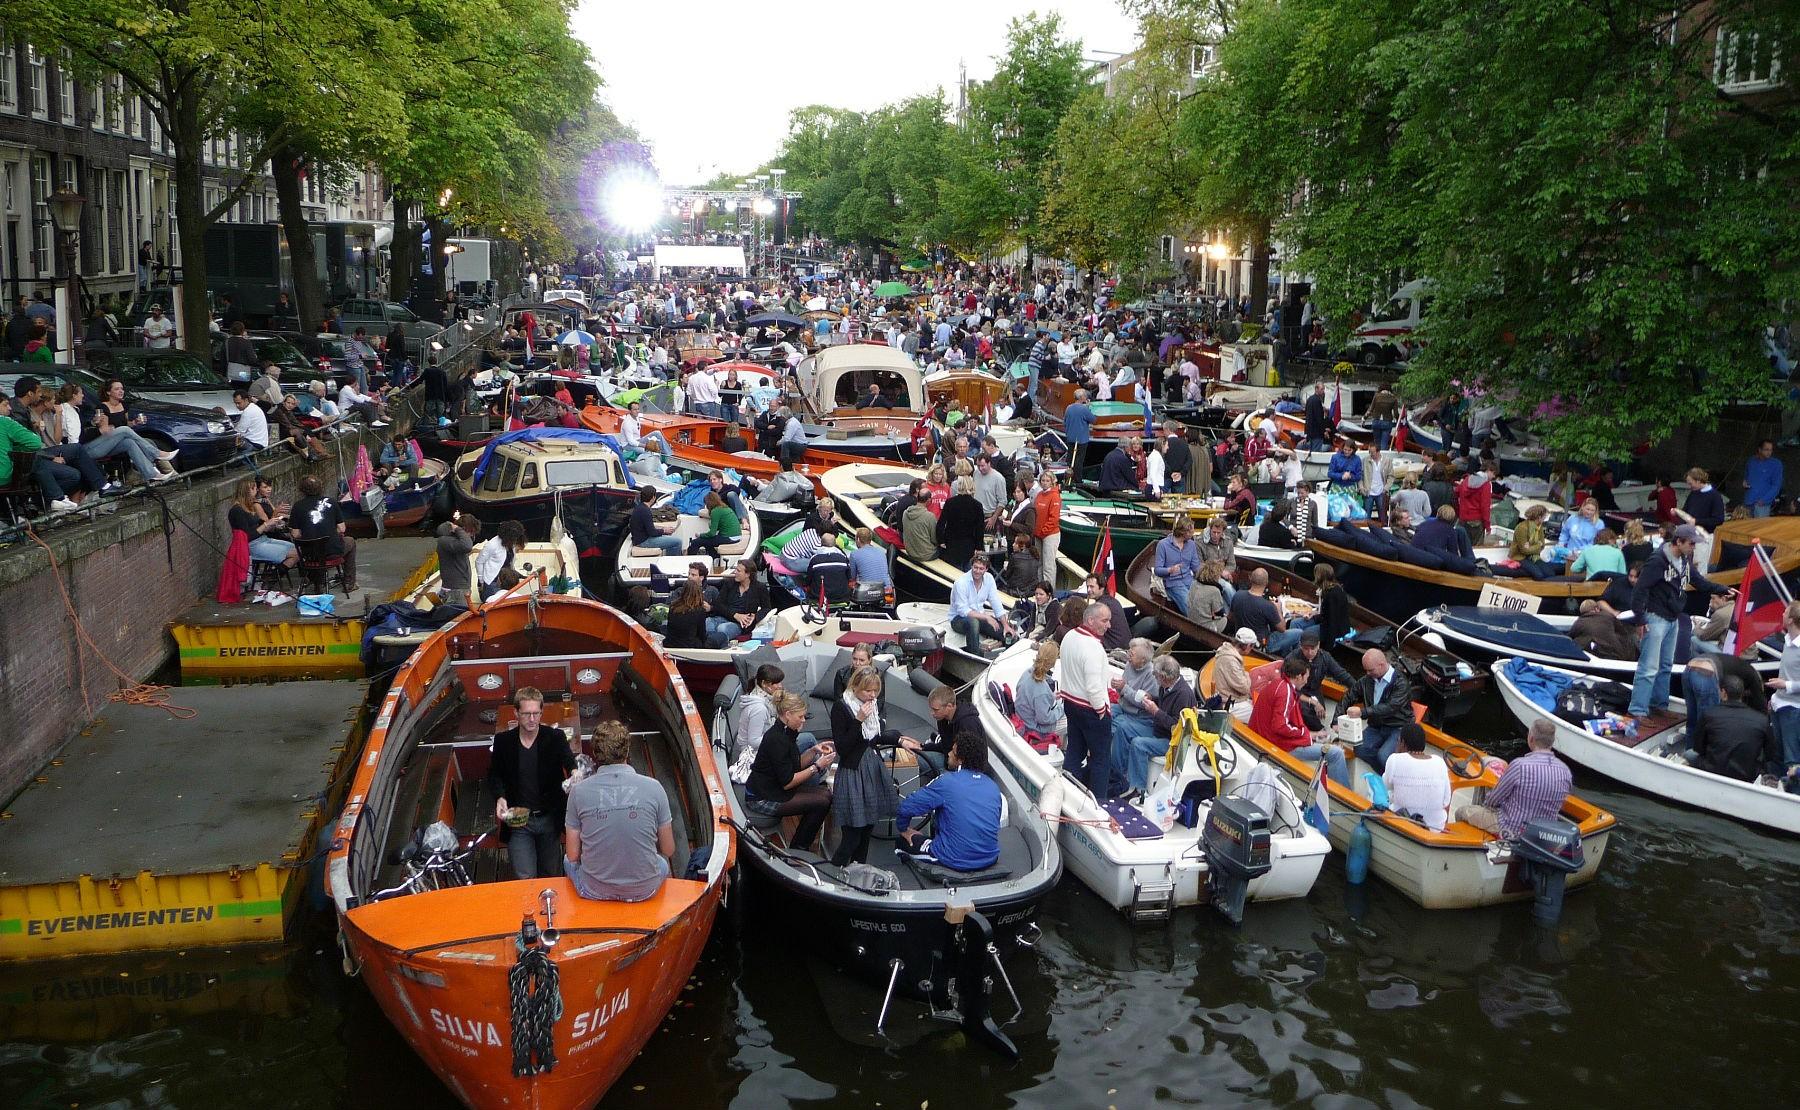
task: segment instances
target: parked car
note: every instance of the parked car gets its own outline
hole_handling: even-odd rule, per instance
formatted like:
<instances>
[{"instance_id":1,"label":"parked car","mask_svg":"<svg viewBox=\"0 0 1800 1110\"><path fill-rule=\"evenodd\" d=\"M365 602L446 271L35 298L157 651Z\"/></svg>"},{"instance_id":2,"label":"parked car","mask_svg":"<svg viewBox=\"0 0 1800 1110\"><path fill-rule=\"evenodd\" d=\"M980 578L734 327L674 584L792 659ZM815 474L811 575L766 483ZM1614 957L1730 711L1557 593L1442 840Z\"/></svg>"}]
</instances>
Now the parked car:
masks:
<instances>
[{"instance_id":1,"label":"parked car","mask_svg":"<svg viewBox=\"0 0 1800 1110\"><path fill-rule=\"evenodd\" d=\"M205 358L185 350L88 346L83 348L84 370L97 379L117 377L124 381L130 395L231 412L233 384Z\"/></svg>"},{"instance_id":2,"label":"parked car","mask_svg":"<svg viewBox=\"0 0 1800 1110\"><path fill-rule=\"evenodd\" d=\"M299 350L332 387L332 392L336 393L337 383L354 376L348 368L345 356L350 337L331 333L310 334L286 331L272 333ZM364 356L365 367L371 375L381 373L380 352L378 348L374 357ZM369 343L370 348L376 348L376 343Z\"/></svg>"},{"instance_id":3,"label":"parked car","mask_svg":"<svg viewBox=\"0 0 1800 1110\"><path fill-rule=\"evenodd\" d=\"M408 339L408 353L417 358L422 355L428 341L442 330L441 325L422 319L407 306L394 302L373 299L353 298L343 302L339 314L344 330L352 334L357 327L364 327L372 347L380 342L390 331L396 323L401 324Z\"/></svg>"},{"instance_id":4,"label":"parked car","mask_svg":"<svg viewBox=\"0 0 1800 1110\"><path fill-rule=\"evenodd\" d=\"M268 331L254 331L246 333L256 352L258 371L263 361L272 361L280 370L284 391L291 392L303 391L313 379L330 379L331 372L306 355L280 333ZM229 376L225 354L226 336L215 332L212 336L212 356L214 369ZM233 384L240 384L251 379L242 377Z\"/></svg>"},{"instance_id":5,"label":"parked car","mask_svg":"<svg viewBox=\"0 0 1800 1110\"><path fill-rule=\"evenodd\" d=\"M224 462L234 454L237 440L233 424L223 416L191 405L157 400L135 395L127 383L127 404L133 416L142 415L145 419L135 427L160 450L177 450L176 468L190 470ZM69 380L82 387L84 411L96 410L105 379L116 375L95 376L84 370L17 362L0 362L0 386L10 398L19 377L30 375L53 391Z\"/></svg>"}]
</instances>

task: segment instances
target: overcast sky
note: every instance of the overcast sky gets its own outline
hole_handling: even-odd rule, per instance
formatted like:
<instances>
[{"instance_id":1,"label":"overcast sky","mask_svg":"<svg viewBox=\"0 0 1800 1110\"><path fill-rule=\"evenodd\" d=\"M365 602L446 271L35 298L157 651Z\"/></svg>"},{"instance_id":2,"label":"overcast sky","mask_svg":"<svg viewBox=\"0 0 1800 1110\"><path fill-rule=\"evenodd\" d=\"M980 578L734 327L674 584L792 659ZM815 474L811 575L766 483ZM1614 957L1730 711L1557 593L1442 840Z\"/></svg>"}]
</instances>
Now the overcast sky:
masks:
<instances>
[{"instance_id":1,"label":"overcast sky","mask_svg":"<svg viewBox=\"0 0 1800 1110\"><path fill-rule=\"evenodd\" d=\"M1114 0L912 0L888 6L863 3L821 7L698 0L658 3L583 0L573 19L574 32L588 44L605 83L601 96L653 147L665 183L695 185L721 172L745 173L776 153L792 109L816 102L864 111L941 86L952 100L960 58L976 81L991 75L1010 20L1032 11L1061 13L1066 33L1080 39L1090 59L1131 50L1136 30ZM786 18L753 20L747 12L781 12Z\"/></svg>"}]
</instances>

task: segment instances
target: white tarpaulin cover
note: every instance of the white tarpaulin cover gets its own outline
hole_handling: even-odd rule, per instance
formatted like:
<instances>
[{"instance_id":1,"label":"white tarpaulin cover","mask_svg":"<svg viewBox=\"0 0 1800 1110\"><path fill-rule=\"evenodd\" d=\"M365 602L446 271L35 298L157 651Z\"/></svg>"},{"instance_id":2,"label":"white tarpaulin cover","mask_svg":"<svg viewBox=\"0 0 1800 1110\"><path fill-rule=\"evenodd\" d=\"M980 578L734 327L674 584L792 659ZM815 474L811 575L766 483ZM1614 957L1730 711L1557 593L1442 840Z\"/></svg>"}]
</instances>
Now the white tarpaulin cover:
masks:
<instances>
[{"instance_id":1,"label":"white tarpaulin cover","mask_svg":"<svg viewBox=\"0 0 1800 1110\"><path fill-rule=\"evenodd\" d=\"M736 270L741 272L747 270L743 247L730 246L658 245L655 250L655 266L659 270L670 267L700 267L715 270Z\"/></svg>"}]
</instances>

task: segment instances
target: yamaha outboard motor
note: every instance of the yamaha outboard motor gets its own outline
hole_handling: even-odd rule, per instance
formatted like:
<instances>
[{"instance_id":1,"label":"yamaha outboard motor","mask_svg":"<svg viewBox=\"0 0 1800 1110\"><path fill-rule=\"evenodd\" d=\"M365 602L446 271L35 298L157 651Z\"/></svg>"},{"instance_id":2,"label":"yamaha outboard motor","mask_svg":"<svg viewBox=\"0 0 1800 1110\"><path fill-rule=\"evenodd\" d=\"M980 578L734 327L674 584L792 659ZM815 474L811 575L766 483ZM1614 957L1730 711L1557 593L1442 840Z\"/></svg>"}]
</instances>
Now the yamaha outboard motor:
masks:
<instances>
[{"instance_id":1,"label":"yamaha outboard motor","mask_svg":"<svg viewBox=\"0 0 1800 1110\"><path fill-rule=\"evenodd\" d=\"M891 609L891 587L883 583L858 581L853 590L850 605L852 611L863 613L888 613Z\"/></svg>"},{"instance_id":2,"label":"yamaha outboard motor","mask_svg":"<svg viewBox=\"0 0 1800 1110\"><path fill-rule=\"evenodd\" d=\"M1584 853L1579 829L1574 823L1559 817L1532 819L1512 842L1514 857L1522 862L1523 876L1531 882L1534 890L1533 917L1546 926L1556 923L1562 912L1567 877L1584 867Z\"/></svg>"},{"instance_id":3,"label":"yamaha outboard motor","mask_svg":"<svg viewBox=\"0 0 1800 1110\"><path fill-rule=\"evenodd\" d=\"M941 650L943 645L936 630L928 626L913 626L900 629L896 637L901 654L910 662L922 662Z\"/></svg>"},{"instance_id":4,"label":"yamaha outboard motor","mask_svg":"<svg viewBox=\"0 0 1800 1110\"><path fill-rule=\"evenodd\" d=\"M1271 871L1270 818L1264 810L1242 797L1227 796L1213 801L1202 834L1202 845L1208 864L1208 888L1212 905L1235 925L1241 923L1249 883Z\"/></svg>"}]
</instances>

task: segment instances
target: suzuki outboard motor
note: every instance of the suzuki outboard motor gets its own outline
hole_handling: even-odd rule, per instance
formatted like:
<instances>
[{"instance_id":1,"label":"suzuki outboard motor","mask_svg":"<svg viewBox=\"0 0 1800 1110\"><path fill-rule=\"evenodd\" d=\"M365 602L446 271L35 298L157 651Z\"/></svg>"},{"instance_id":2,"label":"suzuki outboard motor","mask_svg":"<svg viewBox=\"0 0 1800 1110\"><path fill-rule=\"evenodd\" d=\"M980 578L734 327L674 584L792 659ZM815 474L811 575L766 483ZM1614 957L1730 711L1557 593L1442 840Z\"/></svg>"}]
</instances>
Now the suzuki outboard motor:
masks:
<instances>
[{"instance_id":1,"label":"suzuki outboard motor","mask_svg":"<svg viewBox=\"0 0 1800 1110\"><path fill-rule=\"evenodd\" d=\"M1202 834L1202 845L1208 864L1208 888L1212 905L1234 924L1241 924L1249 883L1271 871L1270 818L1261 808L1241 797L1227 796L1213 801Z\"/></svg>"},{"instance_id":2,"label":"suzuki outboard motor","mask_svg":"<svg viewBox=\"0 0 1800 1110\"><path fill-rule=\"evenodd\" d=\"M1556 923L1562 912L1567 877L1584 867L1584 853L1579 829L1573 822L1557 817L1535 819L1529 822L1512 843L1514 857L1522 862L1524 876L1532 883L1534 892L1533 917L1545 926Z\"/></svg>"}]
</instances>

